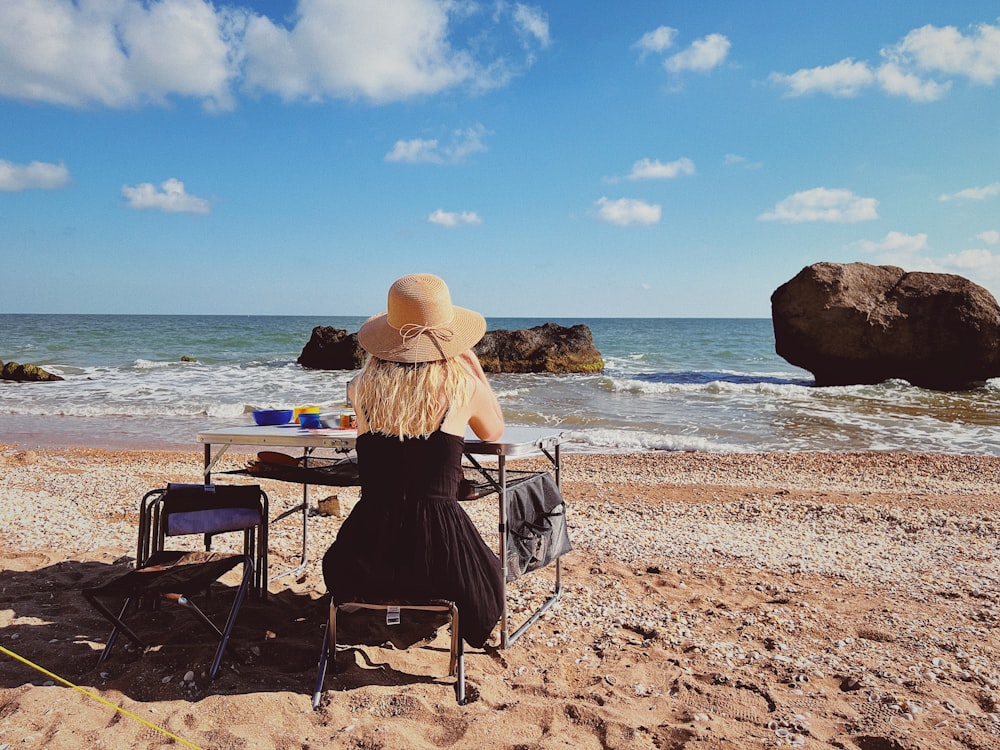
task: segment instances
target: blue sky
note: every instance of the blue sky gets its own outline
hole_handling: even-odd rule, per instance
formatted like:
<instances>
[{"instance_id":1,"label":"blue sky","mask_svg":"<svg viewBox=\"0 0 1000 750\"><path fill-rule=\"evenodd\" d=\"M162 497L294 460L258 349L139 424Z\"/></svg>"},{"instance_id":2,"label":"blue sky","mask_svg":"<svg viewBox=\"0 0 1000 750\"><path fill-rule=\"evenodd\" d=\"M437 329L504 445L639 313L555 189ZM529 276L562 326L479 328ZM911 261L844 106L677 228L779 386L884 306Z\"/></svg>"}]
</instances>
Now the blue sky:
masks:
<instances>
[{"instance_id":1,"label":"blue sky","mask_svg":"<svg viewBox=\"0 0 1000 750\"><path fill-rule=\"evenodd\" d=\"M1000 23L997 2L924 0L629 2L482 2L423 0L235 0L2 0L0 21L0 312L365 315L381 311L390 282L408 272L434 272L448 280L455 302L494 317L768 317L774 289L810 263L862 261L962 274L997 294L1000 290Z\"/></svg>"}]
</instances>

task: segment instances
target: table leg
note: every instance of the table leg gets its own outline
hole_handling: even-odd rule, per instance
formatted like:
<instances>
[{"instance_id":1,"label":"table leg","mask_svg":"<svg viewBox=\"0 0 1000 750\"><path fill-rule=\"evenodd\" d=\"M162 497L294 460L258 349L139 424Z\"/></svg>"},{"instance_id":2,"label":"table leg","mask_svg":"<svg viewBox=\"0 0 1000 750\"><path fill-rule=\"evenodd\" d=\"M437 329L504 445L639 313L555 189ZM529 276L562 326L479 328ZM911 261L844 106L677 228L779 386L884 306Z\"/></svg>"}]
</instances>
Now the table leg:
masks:
<instances>
[{"instance_id":1,"label":"table leg","mask_svg":"<svg viewBox=\"0 0 1000 750\"><path fill-rule=\"evenodd\" d=\"M498 462L501 510L500 539L501 561L504 572L504 600L501 625L501 648L508 648L532 625L562 597L561 569L561 558L555 559L555 579L552 593L513 633L509 632L509 620L507 606L506 560L507 542L507 505L506 496L507 488L504 456L500 454ZM553 454L543 451L553 465L556 484L558 487L560 478L560 457L558 443Z\"/></svg>"},{"instance_id":2,"label":"table leg","mask_svg":"<svg viewBox=\"0 0 1000 750\"><path fill-rule=\"evenodd\" d=\"M308 559L307 554L308 534L309 484L303 484L303 498L301 504L285 511L275 518L273 522L279 521L297 512L301 512L302 540L299 564L290 569L274 575L270 578L269 582L291 575L296 575L306 570ZM303 456L303 468L308 468L308 459L313 449L305 448Z\"/></svg>"}]
</instances>

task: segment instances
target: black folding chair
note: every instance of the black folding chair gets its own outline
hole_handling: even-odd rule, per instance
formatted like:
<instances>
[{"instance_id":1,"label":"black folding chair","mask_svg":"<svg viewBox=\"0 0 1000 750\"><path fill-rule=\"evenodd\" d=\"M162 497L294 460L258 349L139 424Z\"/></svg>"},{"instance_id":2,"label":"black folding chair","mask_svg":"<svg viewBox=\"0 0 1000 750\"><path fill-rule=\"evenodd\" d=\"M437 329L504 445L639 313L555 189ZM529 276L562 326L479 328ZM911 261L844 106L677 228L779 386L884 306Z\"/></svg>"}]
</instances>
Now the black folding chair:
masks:
<instances>
[{"instance_id":1,"label":"black folding chair","mask_svg":"<svg viewBox=\"0 0 1000 750\"><path fill-rule=\"evenodd\" d=\"M314 710L319 707L329 663L333 665L333 672L337 671L337 655L338 637L337 616L340 611L372 610L385 612L385 622L387 626L400 625L406 613L423 612L441 613L448 616L451 630L451 643L448 675L456 677L454 686L457 703L464 706L466 699L464 665L464 642L459 633L459 610L454 602L442 600L434 600L427 603L416 603L396 604L361 602L344 603L339 605L330 601L329 618L322 643L316 683L314 688L312 705Z\"/></svg>"},{"instance_id":2,"label":"black folding chair","mask_svg":"<svg viewBox=\"0 0 1000 750\"><path fill-rule=\"evenodd\" d=\"M146 645L125 621L138 610L143 602L172 601L190 610L220 641L209 674L210 680L215 678L245 594L250 587L266 594L266 559L268 504L267 495L257 486L188 485L172 484L166 488L151 491L141 500L136 569L99 586L86 589L83 593L88 602L114 625L98 662L106 661L119 634L123 633L141 649ZM220 629L193 600L194 596L207 592L214 582L242 563L243 573L224 627ZM243 554L224 554L211 551L212 538L219 533L243 531ZM167 538L193 534L204 536L205 551L168 550L163 547ZM123 601L117 615L109 605L112 600Z\"/></svg>"}]
</instances>

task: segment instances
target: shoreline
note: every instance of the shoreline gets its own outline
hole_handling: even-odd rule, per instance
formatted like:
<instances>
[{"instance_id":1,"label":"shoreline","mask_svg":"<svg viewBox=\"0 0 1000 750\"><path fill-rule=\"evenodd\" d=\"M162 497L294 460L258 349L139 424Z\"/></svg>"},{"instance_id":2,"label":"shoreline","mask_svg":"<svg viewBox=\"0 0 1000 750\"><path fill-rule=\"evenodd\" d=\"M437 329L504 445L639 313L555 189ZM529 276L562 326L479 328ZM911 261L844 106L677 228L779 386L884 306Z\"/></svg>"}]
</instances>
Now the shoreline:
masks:
<instances>
[{"instance_id":1,"label":"shoreline","mask_svg":"<svg viewBox=\"0 0 1000 750\"><path fill-rule=\"evenodd\" d=\"M343 517L311 517L310 565L303 579L272 582L269 602L246 604L219 679L209 684L200 674L213 649L181 615L172 622L202 646L164 647L142 655L120 646L99 670L94 662L107 628L77 594L81 585L110 576L134 550L136 503L144 492L167 481L199 481L203 457L199 450L118 451L84 447L26 450L0 443L0 591L0 644L207 748L320 746L369 747L570 747L650 748L802 746L839 749L989 747L1000 743L1000 457L894 453L722 454L709 453L563 454L562 484L574 550L563 559L564 598L508 649L470 650L465 663L471 703L455 706L440 650L367 648L344 658L345 670L328 679L320 711L308 710L320 635L322 585L318 561ZM21 747L71 748L101 740L116 746L159 747L164 739L0 656L0 703L9 706L0 740ZM295 557L299 538L295 522L272 525L272 565L278 570ZM509 603L516 620L551 582L547 570L516 583ZM496 502L462 503L492 547L495 538ZM302 500L300 486L264 480L274 514ZM345 514L357 497L353 488L313 488L339 494ZM245 463L247 453L233 453L222 470ZM264 711L273 719L263 728L253 718ZM511 462L534 468L535 459Z\"/></svg>"}]
</instances>

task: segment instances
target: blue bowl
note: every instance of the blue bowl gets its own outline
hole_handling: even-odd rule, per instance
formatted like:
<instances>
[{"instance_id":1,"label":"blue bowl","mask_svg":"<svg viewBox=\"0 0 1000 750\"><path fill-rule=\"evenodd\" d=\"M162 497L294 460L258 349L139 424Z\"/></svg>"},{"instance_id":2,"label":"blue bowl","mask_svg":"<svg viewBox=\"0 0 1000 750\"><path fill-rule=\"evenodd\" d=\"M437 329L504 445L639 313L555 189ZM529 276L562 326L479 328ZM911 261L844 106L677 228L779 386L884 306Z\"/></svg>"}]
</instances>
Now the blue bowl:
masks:
<instances>
[{"instance_id":1,"label":"blue bowl","mask_svg":"<svg viewBox=\"0 0 1000 750\"><path fill-rule=\"evenodd\" d=\"M257 425L261 426L282 425L291 421L294 410L254 410L252 414Z\"/></svg>"},{"instance_id":2,"label":"blue bowl","mask_svg":"<svg viewBox=\"0 0 1000 750\"><path fill-rule=\"evenodd\" d=\"M321 426L320 413L301 413L299 416L299 422L301 427L307 429L311 428L315 429Z\"/></svg>"}]
</instances>

